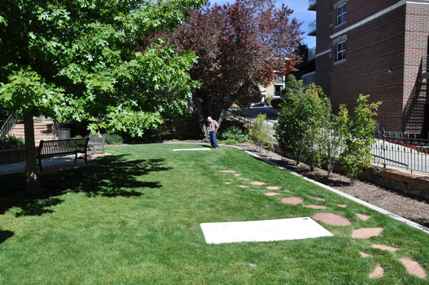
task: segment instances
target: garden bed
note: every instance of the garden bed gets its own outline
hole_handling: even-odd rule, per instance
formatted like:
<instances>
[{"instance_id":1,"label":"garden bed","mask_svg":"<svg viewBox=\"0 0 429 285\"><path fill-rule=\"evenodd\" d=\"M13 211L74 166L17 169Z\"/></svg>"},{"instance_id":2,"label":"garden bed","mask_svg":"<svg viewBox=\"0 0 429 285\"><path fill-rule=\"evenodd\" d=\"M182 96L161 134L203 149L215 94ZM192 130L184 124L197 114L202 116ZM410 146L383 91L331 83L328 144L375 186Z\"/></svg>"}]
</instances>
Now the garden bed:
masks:
<instances>
[{"instance_id":1,"label":"garden bed","mask_svg":"<svg viewBox=\"0 0 429 285\"><path fill-rule=\"evenodd\" d=\"M396 187L388 188L379 186L363 181L357 180L352 183L349 178L337 173L333 173L329 179L325 178L327 174L326 170L317 168L313 171L310 171L309 167L302 163L297 168L294 160L283 157L276 153L265 151L262 156L279 165L284 166L305 176L316 180L327 185L377 206L409 219L425 226L429 228L429 203L418 197L414 191L412 193L398 189L400 185L396 185ZM410 179L417 179L421 183L429 184L429 182L421 178L411 177L405 173L401 174L394 171L389 171L390 175L389 178L392 174L398 179L403 181L403 187L410 187ZM383 175L376 179L376 171L372 171L373 175L367 173L366 177L376 182L377 180L384 185L388 185ZM254 151L258 151L257 147L250 144L244 144L239 147L247 150Z\"/></svg>"}]
</instances>

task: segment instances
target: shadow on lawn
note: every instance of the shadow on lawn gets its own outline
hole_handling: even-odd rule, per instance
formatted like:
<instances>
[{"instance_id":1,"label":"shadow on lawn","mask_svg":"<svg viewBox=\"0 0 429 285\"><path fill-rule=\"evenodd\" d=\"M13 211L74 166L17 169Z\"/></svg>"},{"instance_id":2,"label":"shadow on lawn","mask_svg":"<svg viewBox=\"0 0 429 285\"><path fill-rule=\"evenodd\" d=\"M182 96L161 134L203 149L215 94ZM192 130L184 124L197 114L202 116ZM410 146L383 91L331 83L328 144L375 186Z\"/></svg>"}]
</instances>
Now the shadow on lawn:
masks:
<instances>
[{"instance_id":1,"label":"shadow on lawn","mask_svg":"<svg viewBox=\"0 0 429 285\"><path fill-rule=\"evenodd\" d=\"M4 231L0 230L0 244L2 243L14 235L14 233L10 231Z\"/></svg>"},{"instance_id":2,"label":"shadow on lawn","mask_svg":"<svg viewBox=\"0 0 429 285\"><path fill-rule=\"evenodd\" d=\"M42 173L40 178L42 189L41 193L36 195L30 195L24 191L25 187L23 175L16 175L0 177L0 185L7 185L5 191L2 190L0 194L0 214L4 213L12 208L17 208L15 216L40 215L53 212L52 206L62 203L63 199L60 198L63 194L71 192L80 192L84 193L89 197L103 196L104 197L135 197L143 195L145 188L160 188L161 184L157 181L143 181L142 176L158 171L167 171L172 169L164 165L164 160L160 159L138 160L126 160L124 155L99 158L85 167L54 172Z\"/></svg>"}]
</instances>

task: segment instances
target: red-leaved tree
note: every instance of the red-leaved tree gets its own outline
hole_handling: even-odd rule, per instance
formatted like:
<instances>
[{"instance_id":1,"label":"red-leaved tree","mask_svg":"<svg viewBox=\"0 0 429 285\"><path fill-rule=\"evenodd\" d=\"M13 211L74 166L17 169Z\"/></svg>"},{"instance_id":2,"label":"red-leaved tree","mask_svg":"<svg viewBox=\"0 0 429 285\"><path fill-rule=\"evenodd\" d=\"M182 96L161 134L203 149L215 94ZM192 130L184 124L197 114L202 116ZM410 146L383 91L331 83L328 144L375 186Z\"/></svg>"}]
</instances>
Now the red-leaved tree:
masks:
<instances>
[{"instance_id":1,"label":"red-leaved tree","mask_svg":"<svg viewBox=\"0 0 429 285\"><path fill-rule=\"evenodd\" d=\"M235 102L253 101L258 99L260 95L258 84L265 85L272 81L276 72L287 75L292 69L297 60L295 52L301 38L300 23L292 17L293 11L286 6L277 7L272 0L237 0L233 3L224 5L209 5L199 10L193 11L187 22L181 25L170 38L180 50L192 50L198 55L199 59L191 72L193 79L200 81L202 86L193 94L192 106L199 116L201 124L208 115L219 118L225 109L229 108Z\"/></svg>"}]
</instances>

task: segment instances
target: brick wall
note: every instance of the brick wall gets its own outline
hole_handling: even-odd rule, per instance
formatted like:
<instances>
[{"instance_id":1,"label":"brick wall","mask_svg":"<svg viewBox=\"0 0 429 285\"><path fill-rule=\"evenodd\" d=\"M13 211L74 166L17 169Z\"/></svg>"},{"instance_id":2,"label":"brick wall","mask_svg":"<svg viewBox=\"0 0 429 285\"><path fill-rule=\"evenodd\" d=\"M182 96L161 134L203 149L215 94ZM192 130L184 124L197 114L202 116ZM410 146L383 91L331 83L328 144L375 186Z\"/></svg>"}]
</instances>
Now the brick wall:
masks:
<instances>
[{"instance_id":1,"label":"brick wall","mask_svg":"<svg viewBox=\"0 0 429 285\"><path fill-rule=\"evenodd\" d=\"M381 101L382 105L379 111L379 123L384 127L391 130L400 130L402 117L404 44L405 40L405 6L394 11L347 33L347 58L345 62L338 64L332 64L331 87L331 97L334 107L343 104L353 106L358 94L370 94L373 101Z\"/></svg>"},{"instance_id":2,"label":"brick wall","mask_svg":"<svg viewBox=\"0 0 429 285\"><path fill-rule=\"evenodd\" d=\"M317 39L316 54L318 54L330 48L331 48L331 39L330 41L331 30L330 26L332 22L331 21L333 13L332 8L331 0L317 0L317 14L316 18L317 30Z\"/></svg>"},{"instance_id":3,"label":"brick wall","mask_svg":"<svg viewBox=\"0 0 429 285\"><path fill-rule=\"evenodd\" d=\"M316 83L322 87L327 95L331 94L330 86L331 78L330 80L331 71L331 67L332 63L331 54L328 54L321 56L316 59Z\"/></svg>"},{"instance_id":4,"label":"brick wall","mask_svg":"<svg viewBox=\"0 0 429 285\"><path fill-rule=\"evenodd\" d=\"M406 15L407 13L406 22L405 42L404 77L404 83L403 106L407 104L408 100L412 93L417 79L422 57L428 55L429 27L429 5L415 4L408 3L406 9Z\"/></svg>"},{"instance_id":5,"label":"brick wall","mask_svg":"<svg viewBox=\"0 0 429 285\"><path fill-rule=\"evenodd\" d=\"M379 111L379 121L382 126L390 130L400 131L403 126L404 110L415 89L420 65L422 57L428 55L429 29L429 5L418 4L414 2L403 5L378 18L367 23L344 34L347 38L347 58L345 62L338 64L334 64L334 44L331 35L346 28L351 25L360 21L401 1L397 0L374 0L370 1L354 0L347 0L348 15L346 24L335 28L335 14L334 5L340 1L337 0L318 1L317 20L317 54L332 48L332 53L316 58L317 81L327 92L331 98L334 107L344 104L352 106L358 94L370 94L372 99L383 103ZM416 2L429 3L429 1L417 0Z\"/></svg>"},{"instance_id":6,"label":"brick wall","mask_svg":"<svg viewBox=\"0 0 429 285\"><path fill-rule=\"evenodd\" d=\"M367 17L385 9L402 0L369 0L365 1L359 0L347 0L348 15L347 20L346 27L359 21ZM333 5L339 1L332 0ZM345 27L340 27L339 30L343 29ZM334 29L336 32L339 29Z\"/></svg>"}]
</instances>

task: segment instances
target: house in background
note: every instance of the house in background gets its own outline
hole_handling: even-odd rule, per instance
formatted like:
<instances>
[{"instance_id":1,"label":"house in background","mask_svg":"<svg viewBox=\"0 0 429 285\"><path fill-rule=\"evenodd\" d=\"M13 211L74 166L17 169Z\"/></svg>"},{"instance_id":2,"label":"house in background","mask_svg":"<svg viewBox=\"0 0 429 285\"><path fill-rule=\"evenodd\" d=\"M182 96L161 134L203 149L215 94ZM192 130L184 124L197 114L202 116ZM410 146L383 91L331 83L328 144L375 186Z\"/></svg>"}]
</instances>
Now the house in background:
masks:
<instances>
[{"instance_id":1,"label":"house in background","mask_svg":"<svg viewBox=\"0 0 429 285\"><path fill-rule=\"evenodd\" d=\"M284 75L279 73L275 73L275 77L273 81L274 82L272 82L266 86L262 86L262 85L258 86L262 96L262 103L266 103L270 100L277 100L281 98L282 92L285 88L285 83L286 79Z\"/></svg>"},{"instance_id":2,"label":"house in background","mask_svg":"<svg viewBox=\"0 0 429 285\"><path fill-rule=\"evenodd\" d=\"M316 82L322 86L330 97L334 107L344 104L352 107L358 94L370 94L373 101L382 101L378 118L380 127L393 131L400 131L417 136L427 136L429 129L428 68L429 14L429 0L311 0L309 9L317 13L314 34L317 40L316 55Z\"/></svg>"}]
</instances>

